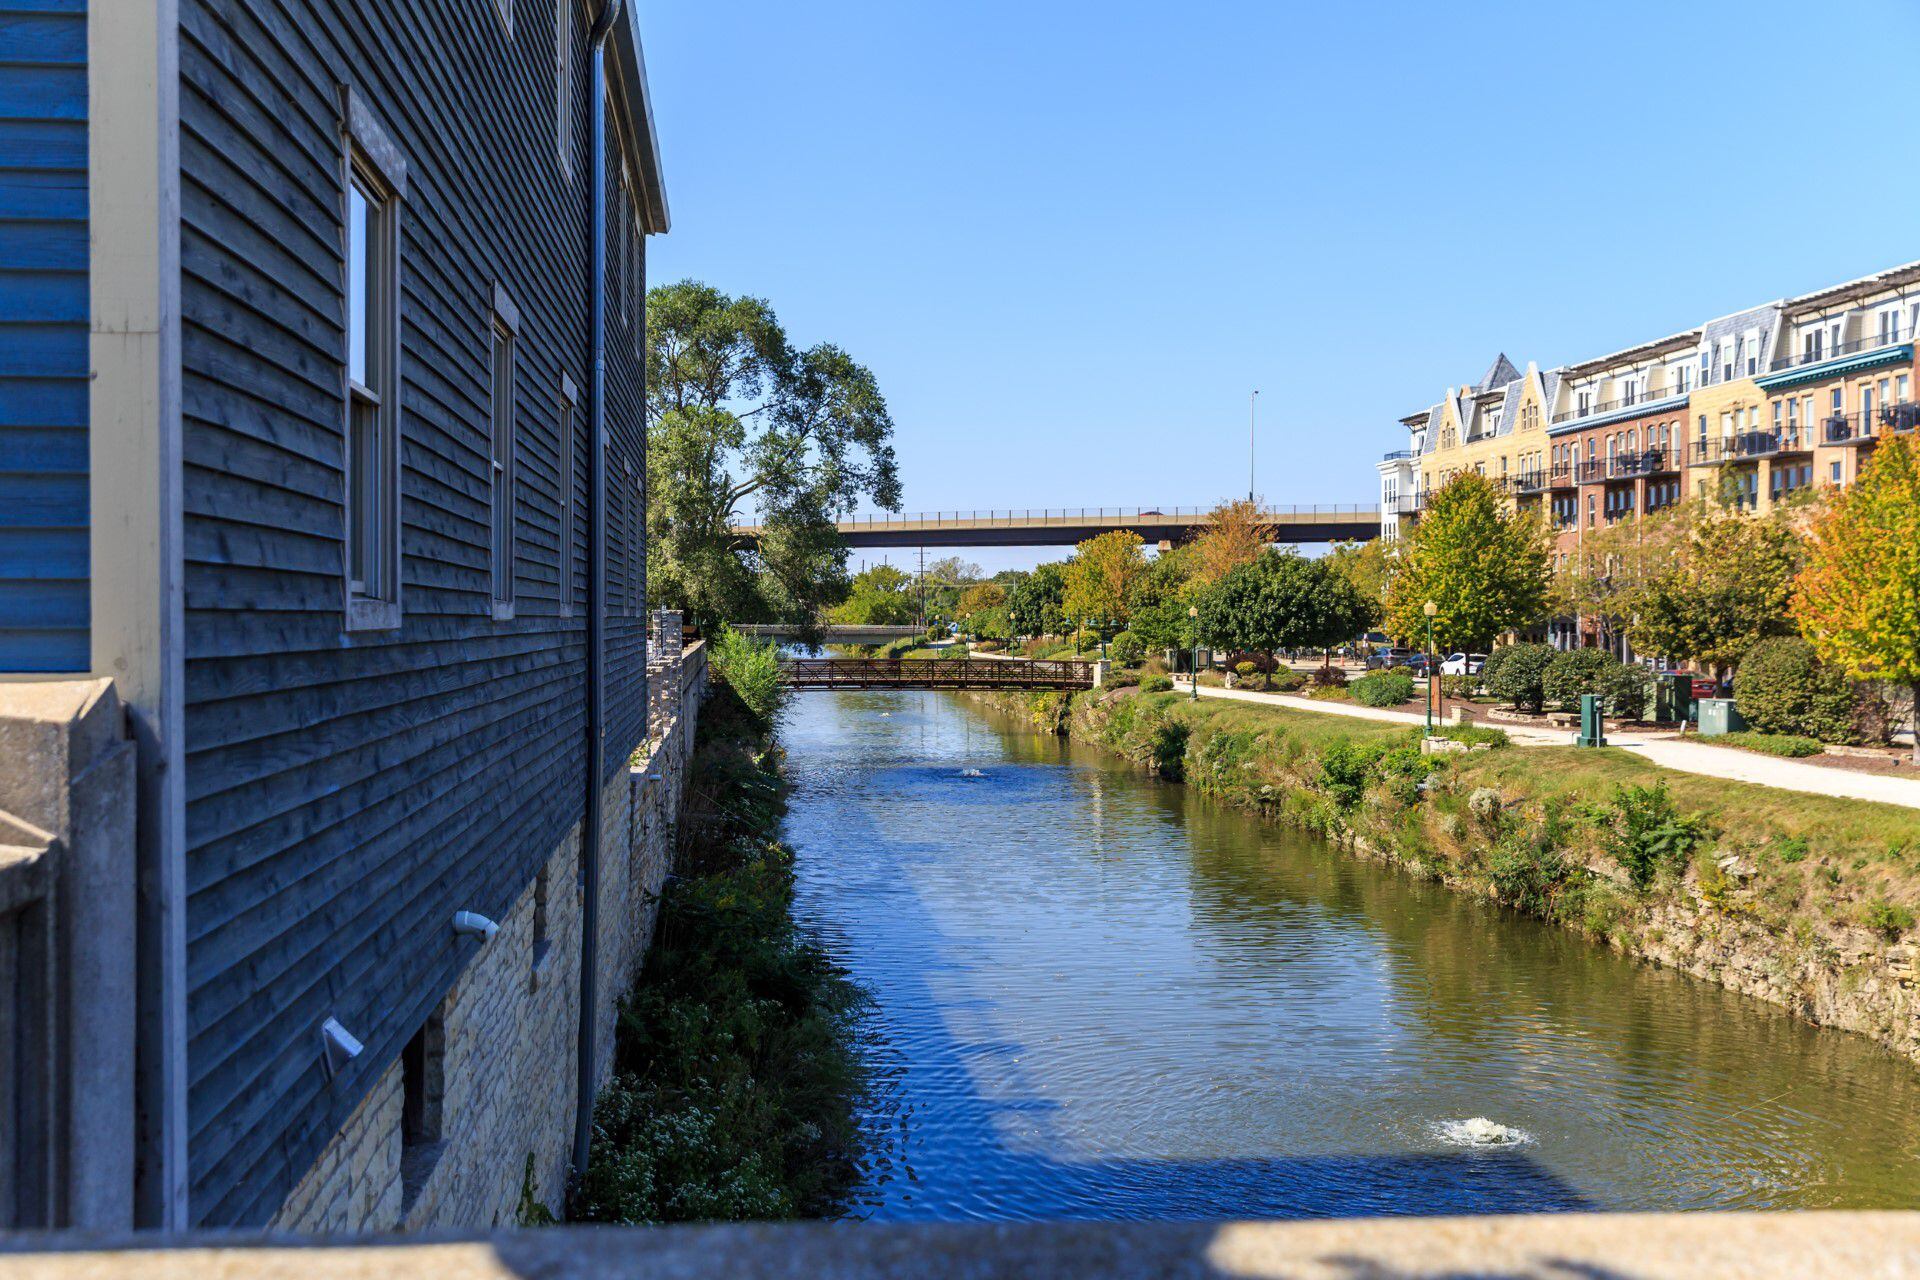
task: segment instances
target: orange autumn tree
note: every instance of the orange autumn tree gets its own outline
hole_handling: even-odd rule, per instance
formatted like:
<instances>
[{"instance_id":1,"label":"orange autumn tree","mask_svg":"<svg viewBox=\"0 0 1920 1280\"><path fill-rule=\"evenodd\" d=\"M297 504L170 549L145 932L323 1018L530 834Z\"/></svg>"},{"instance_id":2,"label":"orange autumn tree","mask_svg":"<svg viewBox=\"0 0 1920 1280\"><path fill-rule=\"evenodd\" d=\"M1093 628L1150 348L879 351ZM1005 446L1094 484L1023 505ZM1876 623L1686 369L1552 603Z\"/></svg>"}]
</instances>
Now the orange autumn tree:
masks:
<instances>
[{"instance_id":1,"label":"orange autumn tree","mask_svg":"<svg viewBox=\"0 0 1920 1280\"><path fill-rule=\"evenodd\" d=\"M1914 695L1915 737L1914 760L1920 764L1920 458L1912 438L1885 438L1855 484L1835 496L1810 526L1808 561L1796 579L1792 614L1818 655L1858 678L1904 684Z\"/></svg>"},{"instance_id":2,"label":"orange autumn tree","mask_svg":"<svg viewBox=\"0 0 1920 1280\"><path fill-rule=\"evenodd\" d=\"M1218 582L1236 567L1254 562L1274 540L1274 527L1260 507L1251 500L1225 501L1210 512L1207 527L1191 543L1191 583L1196 587L1208 587Z\"/></svg>"}]
</instances>

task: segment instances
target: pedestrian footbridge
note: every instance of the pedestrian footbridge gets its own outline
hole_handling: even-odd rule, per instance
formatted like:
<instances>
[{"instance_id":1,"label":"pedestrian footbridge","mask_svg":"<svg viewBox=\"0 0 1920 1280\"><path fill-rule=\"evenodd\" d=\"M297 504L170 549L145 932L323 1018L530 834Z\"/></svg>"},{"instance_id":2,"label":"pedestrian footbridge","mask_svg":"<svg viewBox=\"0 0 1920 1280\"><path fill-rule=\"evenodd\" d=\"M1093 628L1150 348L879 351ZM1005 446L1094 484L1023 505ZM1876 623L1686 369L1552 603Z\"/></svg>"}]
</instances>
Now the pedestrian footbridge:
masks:
<instances>
[{"instance_id":1,"label":"pedestrian footbridge","mask_svg":"<svg viewBox=\"0 0 1920 1280\"><path fill-rule=\"evenodd\" d=\"M790 658L782 663L789 687L798 690L907 689L916 690L1085 690L1097 686L1101 663L1052 660L1014 661L970 659L835 658Z\"/></svg>"}]
</instances>

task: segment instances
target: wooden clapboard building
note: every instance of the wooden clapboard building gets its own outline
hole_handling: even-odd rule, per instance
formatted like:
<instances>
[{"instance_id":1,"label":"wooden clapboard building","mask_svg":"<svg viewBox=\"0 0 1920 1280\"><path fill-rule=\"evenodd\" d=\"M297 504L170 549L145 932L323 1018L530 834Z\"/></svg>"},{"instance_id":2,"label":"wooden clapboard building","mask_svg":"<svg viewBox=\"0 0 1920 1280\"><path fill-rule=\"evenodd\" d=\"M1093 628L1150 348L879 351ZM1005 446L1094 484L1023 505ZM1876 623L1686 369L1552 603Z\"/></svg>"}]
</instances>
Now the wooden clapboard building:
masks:
<instances>
[{"instance_id":1,"label":"wooden clapboard building","mask_svg":"<svg viewBox=\"0 0 1920 1280\"><path fill-rule=\"evenodd\" d=\"M618 0L0 0L0 675L110 675L132 712L140 757L139 1221L153 1225L389 1225L498 1219L499 1183L554 1200L592 1072L552 1058L589 1050L594 985L571 959L542 979L547 953L592 947L591 894L603 812L645 727L643 368L644 244L668 222L635 14ZM529 959L513 979L568 1022L540 1044L508 1014L463 1007L489 934L452 927L458 911L508 923L526 906ZM487 1089L453 1077L456 1059L486 1073ZM459 1143L490 1125L487 1151L463 1157Z\"/></svg>"}]
</instances>

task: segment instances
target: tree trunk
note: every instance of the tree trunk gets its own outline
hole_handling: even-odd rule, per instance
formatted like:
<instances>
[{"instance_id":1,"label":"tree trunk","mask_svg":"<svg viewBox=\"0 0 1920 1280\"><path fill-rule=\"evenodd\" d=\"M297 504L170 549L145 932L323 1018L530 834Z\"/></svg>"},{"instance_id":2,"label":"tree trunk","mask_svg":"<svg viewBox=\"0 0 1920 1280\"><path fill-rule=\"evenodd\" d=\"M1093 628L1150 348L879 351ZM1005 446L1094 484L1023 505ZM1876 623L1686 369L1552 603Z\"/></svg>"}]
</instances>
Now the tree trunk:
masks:
<instances>
[{"instance_id":1,"label":"tree trunk","mask_svg":"<svg viewBox=\"0 0 1920 1280\"><path fill-rule=\"evenodd\" d=\"M1910 692L1912 698L1911 719L1914 737L1913 754L1913 763L1920 767L1920 678L1911 683Z\"/></svg>"}]
</instances>

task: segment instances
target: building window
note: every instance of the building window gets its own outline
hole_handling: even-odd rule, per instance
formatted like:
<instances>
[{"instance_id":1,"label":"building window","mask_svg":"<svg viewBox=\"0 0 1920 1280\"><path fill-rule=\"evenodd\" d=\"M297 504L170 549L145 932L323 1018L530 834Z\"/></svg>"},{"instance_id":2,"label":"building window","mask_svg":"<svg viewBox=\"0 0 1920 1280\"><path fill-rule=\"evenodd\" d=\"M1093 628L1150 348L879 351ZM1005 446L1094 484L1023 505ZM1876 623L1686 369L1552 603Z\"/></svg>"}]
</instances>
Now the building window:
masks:
<instances>
[{"instance_id":1,"label":"building window","mask_svg":"<svg viewBox=\"0 0 1920 1280\"><path fill-rule=\"evenodd\" d=\"M558 418L558 437L559 529L556 562L559 613L565 618L573 615L575 604L575 546L577 534L577 463L576 426L578 390L570 377L563 373Z\"/></svg>"},{"instance_id":2,"label":"building window","mask_svg":"<svg viewBox=\"0 0 1920 1280\"><path fill-rule=\"evenodd\" d=\"M1833 460L1830 464L1830 480L1836 485L1841 484L1843 479L1842 464L1841 460Z\"/></svg>"},{"instance_id":3,"label":"building window","mask_svg":"<svg viewBox=\"0 0 1920 1280\"><path fill-rule=\"evenodd\" d=\"M1899 341L1899 317L1897 311L1885 311L1879 314L1879 341L1882 346Z\"/></svg>"},{"instance_id":4,"label":"building window","mask_svg":"<svg viewBox=\"0 0 1920 1280\"><path fill-rule=\"evenodd\" d=\"M343 91L341 181L344 407L342 427L342 548L344 629L386 629L400 626L401 574L399 264L401 242L400 211L407 194L408 164L358 93L350 88Z\"/></svg>"},{"instance_id":5,"label":"building window","mask_svg":"<svg viewBox=\"0 0 1920 1280\"><path fill-rule=\"evenodd\" d=\"M574 95L574 7L578 0L556 0L556 139L557 157L562 173L570 180L574 173L574 137L572 103Z\"/></svg>"},{"instance_id":6,"label":"building window","mask_svg":"<svg viewBox=\"0 0 1920 1280\"><path fill-rule=\"evenodd\" d=\"M401 1058L402 1076L402 1125L401 1140L402 1212L411 1207L430 1175L442 1148L443 1126L445 1034L444 1005L436 1009L404 1047Z\"/></svg>"},{"instance_id":7,"label":"building window","mask_svg":"<svg viewBox=\"0 0 1920 1280\"><path fill-rule=\"evenodd\" d=\"M1896 396L1896 403L1904 403L1908 401L1910 386L1909 379L1910 375L1902 374L1897 377L1895 386Z\"/></svg>"},{"instance_id":8,"label":"building window","mask_svg":"<svg viewBox=\"0 0 1920 1280\"><path fill-rule=\"evenodd\" d=\"M515 598L516 404L516 358L518 311L497 286L491 328L491 424L489 465L491 522L492 612L497 619L512 618Z\"/></svg>"},{"instance_id":9,"label":"building window","mask_svg":"<svg viewBox=\"0 0 1920 1280\"><path fill-rule=\"evenodd\" d=\"M1844 412L1844 389L1838 385L1831 389L1831 411L1834 416L1842 416Z\"/></svg>"},{"instance_id":10,"label":"building window","mask_svg":"<svg viewBox=\"0 0 1920 1280\"><path fill-rule=\"evenodd\" d=\"M349 630L399 626L400 535L397 365L398 361L397 201L366 160L355 154L349 161L345 227L347 412L345 462L345 539L347 574L346 623Z\"/></svg>"}]
</instances>

